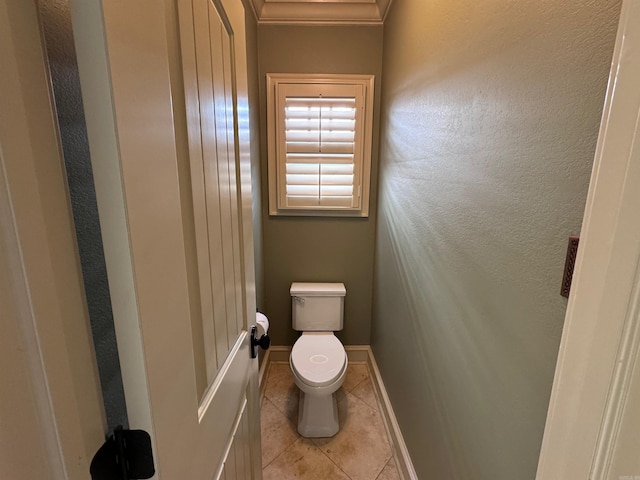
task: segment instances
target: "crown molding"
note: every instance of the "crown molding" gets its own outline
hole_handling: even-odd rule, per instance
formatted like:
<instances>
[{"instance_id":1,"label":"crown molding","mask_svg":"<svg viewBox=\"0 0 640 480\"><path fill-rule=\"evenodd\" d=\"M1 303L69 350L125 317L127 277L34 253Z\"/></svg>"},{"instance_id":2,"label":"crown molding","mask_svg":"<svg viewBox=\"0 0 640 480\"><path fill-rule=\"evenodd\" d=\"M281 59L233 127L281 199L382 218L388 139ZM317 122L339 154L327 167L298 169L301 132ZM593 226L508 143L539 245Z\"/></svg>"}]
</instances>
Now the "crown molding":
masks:
<instances>
[{"instance_id":1,"label":"crown molding","mask_svg":"<svg viewBox=\"0 0 640 480\"><path fill-rule=\"evenodd\" d=\"M259 24L327 25L378 25L382 24L392 0L251 0Z\"/></svg>"}]
</instances>

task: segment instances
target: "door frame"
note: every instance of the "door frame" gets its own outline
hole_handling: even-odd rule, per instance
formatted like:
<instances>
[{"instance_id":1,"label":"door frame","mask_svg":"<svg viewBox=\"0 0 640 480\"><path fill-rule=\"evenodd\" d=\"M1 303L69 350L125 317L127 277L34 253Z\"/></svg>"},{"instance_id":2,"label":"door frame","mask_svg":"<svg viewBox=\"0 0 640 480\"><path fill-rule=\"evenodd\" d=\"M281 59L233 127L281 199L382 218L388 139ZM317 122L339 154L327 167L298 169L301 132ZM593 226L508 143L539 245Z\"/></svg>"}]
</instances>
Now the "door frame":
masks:
<instances>
[{"instance_id":1,"label":"door frame","mask_svg":"<svg viewBox=\"0 0 640 480\"><path fill-rule=\"evenodd\" d=\"M632 382L640 382L640 372L634 369L640 349L640 222L638 216L640 201L640 63L640 1L624 0L619 25L581 234L580 246L565 320L536 480L577 479L605 479L617 444L618 434Z\"/></svg>"},{"instance_id":2,"label":"door frame","mask_svg":"<svg viewBox=\"0 0 640 480\"><path fill-rule=\"evenodd\" d=\"M4 66L0 79L0 236L0 305L2 328L9 336L1 336L4 369L3 381L9 382L0 395L2 426L1 442L5 460L0 467L0 476L22 478L41 469L49 479L87 479L90 460L104 440L106 423L68 194L46 59L35 1L20 2L0 0L0 63Z\"/></svg>"}]
</instances>

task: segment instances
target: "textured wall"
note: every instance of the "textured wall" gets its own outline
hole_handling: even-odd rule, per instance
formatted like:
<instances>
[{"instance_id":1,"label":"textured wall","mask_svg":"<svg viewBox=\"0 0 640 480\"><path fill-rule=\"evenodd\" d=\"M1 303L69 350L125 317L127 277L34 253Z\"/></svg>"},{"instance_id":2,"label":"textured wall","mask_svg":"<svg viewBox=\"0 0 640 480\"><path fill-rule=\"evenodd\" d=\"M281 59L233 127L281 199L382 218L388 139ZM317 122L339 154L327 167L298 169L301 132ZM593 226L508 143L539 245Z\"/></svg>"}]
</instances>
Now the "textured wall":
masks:
<instances>
[{"instance_id":1,"label":"textured wall","mask_svg":"<svg viewBox=\"0 0 640 480\"><path fill-rule=\"evenodd\" d=\"M620 1L520 1L402 0L395 2L385 28L379 195L372 345L420 479L525 480L534 478L566 304L559 294L567 236L579 233L620 7Z\"/></svg>"},{"instance_id":2,"label":"textured wall","mask_svg":"<svg viewBox=\"0 0 640 480\"><path fill-rule=\"evenodd\" d=\"M373 258L375 230L378 141L380 76L382 67L382 27L324 27L260 26L258 32L258 52L261 95L262 157L262 181L264 253L265 313L270 317L272 341L276 345L292 345L299 334L291 329L291 299L289 293L290 284L295 281L307 281L344 282L347 289L344 330L337 335L347 344L369 344L373 274ZM267 195L266 110L266 73L334 73L375 74L376 83L372 164L371 208L369 218L333 218L269 216Z\"/></svg>"}]
</instances>

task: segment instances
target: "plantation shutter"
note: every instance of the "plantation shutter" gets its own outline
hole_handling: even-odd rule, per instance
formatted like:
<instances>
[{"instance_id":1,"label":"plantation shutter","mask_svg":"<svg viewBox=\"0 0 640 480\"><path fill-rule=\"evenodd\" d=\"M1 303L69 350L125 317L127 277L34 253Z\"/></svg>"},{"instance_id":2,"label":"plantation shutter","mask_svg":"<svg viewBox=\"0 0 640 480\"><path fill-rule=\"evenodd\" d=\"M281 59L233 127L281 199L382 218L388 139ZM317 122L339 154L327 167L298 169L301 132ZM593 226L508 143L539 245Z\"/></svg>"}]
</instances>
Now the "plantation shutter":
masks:
<instances>
[{"instance_id":1,"label":"plantation shutter","mask_svg":"<svg viewBox=\"0 0 640 480\"><path fill-rule=\"evenodd\" d=\"M278 89L277 123L279 128L278 141L278 198L279 208L294 209L359 209L363 150L363 138L362 115L364 99L363 87L359 85L319 85L281 84Z\"/></svg>"}]
</instances>

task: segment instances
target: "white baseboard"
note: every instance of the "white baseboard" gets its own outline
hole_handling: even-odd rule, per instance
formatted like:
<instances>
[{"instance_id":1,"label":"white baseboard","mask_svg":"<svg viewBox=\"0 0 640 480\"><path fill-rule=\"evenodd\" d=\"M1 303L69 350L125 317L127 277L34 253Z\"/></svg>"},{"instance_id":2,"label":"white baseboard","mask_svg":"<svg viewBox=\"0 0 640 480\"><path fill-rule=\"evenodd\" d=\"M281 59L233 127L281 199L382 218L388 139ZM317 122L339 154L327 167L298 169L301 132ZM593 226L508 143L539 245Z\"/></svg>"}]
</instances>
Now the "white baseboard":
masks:
<instances>
[{"instance_id":1,"label":"white baseboard","mask_svg":"<svg viewBox=\"0 0 640 480\"><path fill-rule=\"evenodd\" d=\"M396 465L403 480L419 480L416 473L398 423L376 362L371 348L367 345L368 353L368 365L372 375L374 388L381 406L381 409L390 440L391 440Z\"/></svg>"},{"instance_id":2,"label":"white baseboard","mask_svg":"<svg viewBox=\"0 0 640 480\"><path fill-rule=\"evenodd\" d=\"M288 362L292 347L288 346L272 346L266 351L269 355L269 362ZM266 356L263 362L263 364L265 359L266 361Z\"/></svg>"},{"instance_id":3,"label":"white baseboard","mask_svg":"<svg viewBox=\"0 0 640 480\"><path fill-rule=\"evenodd\" d=\"M344 346L350 363L366 363L371 375L372 382L382 415L384 424L391 444L394 458L399 474L403 480L418 480L417 476L395 415L370 346L366 345L359 346ZM261 402L264 395L264 391L268 369L270 363L288 363L291 347L285 346L272 346L266 353L263 359L260 370L260 396Z\"/></svg>"},{"instance_id":4,"label":"white baseboard","mask_svg":"<svg viewBox=\"0 0 640 480\"><path fill-rule=\"evenodd\" d=\"M262 406L266 384L266 378L268 370L269 365L271 362L271 347L265 353L260 364L259 371L259 404L261 408Z\"/></svg>"}]
</instances>

